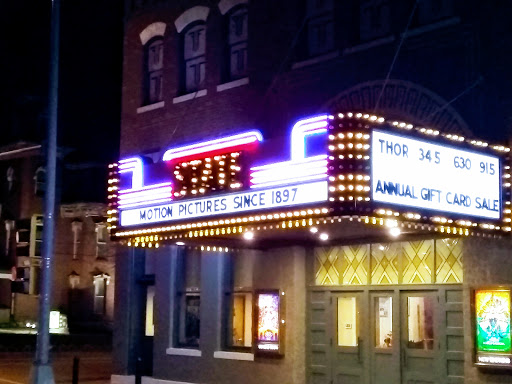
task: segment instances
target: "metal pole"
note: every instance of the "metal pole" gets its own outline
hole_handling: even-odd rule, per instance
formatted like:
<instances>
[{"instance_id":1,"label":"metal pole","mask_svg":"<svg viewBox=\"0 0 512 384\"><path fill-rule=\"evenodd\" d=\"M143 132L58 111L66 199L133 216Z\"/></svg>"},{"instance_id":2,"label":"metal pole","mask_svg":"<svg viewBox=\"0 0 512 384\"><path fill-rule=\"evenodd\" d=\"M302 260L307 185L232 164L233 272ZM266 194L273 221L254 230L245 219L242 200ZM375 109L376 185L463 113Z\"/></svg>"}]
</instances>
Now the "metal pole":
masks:
<instances>
[{"instance_id":1,"label":"metal pole","mask_svg":"<svg viewBox=\"0 0 512 384\"><path fill-rule=\"evenodd\" d=\"M51 262L53 257L54 237L54 231L55 225L54 220L55 202L57 139L58 80L59 37L60 17L60 0L52 0L50 54L49 92L48 109L47 149L46 170L46 190L44 202L44 216L40 295L37 344L35 359L31 369L30 384L55 384L52 368L49 362L49 318L52 275Z\"/></svg>"}]
</instances>

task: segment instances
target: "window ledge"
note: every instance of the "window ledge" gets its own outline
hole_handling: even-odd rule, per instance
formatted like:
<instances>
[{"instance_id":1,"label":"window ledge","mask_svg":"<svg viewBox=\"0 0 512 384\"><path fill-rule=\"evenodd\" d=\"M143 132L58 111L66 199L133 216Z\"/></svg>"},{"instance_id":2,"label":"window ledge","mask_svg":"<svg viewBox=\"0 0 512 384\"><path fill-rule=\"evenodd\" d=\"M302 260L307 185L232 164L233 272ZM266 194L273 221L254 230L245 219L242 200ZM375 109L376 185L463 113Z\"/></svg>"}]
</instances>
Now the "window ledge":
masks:
<instances>
[{"instance_id":1,"label":"window ledge","mask_svg":"<svg viewBox=\"0 0 512 384\"><path fill-rule=\"evenodd\" d=\"M383 45L391 43L395 40L395 36L386 36L388 37L381 38L368 42L361 44L348 48L346 48L343 52L344 55L346 55L358 52L377 47Z\"/></svg>"},{"instance_id":2,"label":"window ledge","mask_svg":"<svg viewBox=\"0 0 512 384\"><path fill-rule=\"evenodd\" d=\"M221 351L215 351L213 356L215 357L213 358L228 359L235 360L254 361L254 354L252 353L239 352Z\"/></svg>"},{"instance_id":3,"label":"window ledge","mask_svg":"<svg viewBox=\"0 0 512 384\"><path fill-rule=\"evenodd\" d=\"M335 58L339 56L339 51L329 53L306 60L294 63L292 66L292 69L297 69L330 60Z\"/></svg>"},{"instance_id":4,"label":"window ledge","mask_svg":"<svg viewBox=\"0 0 512 384\"><path fill-rule=\"evenodd\" d=\"M249 79L250 78L247 77L239 79L230 82L218 85L216 89L218 93L219 92L241 86L249 84Z\"/></svg>"},{"instance_id":5,"label":"window ledge","mask_svg":"<svg viewBox=\"0 0 512 384\"><path fill-rule=\"evenodd\" d=\"M138 114L153 110L158 109L164 107L165 104L163 100L159 102L137 108L137 112Z\"/></svg>"},{"instance_id":6,"label":"window ledge","mask_svg":"<svg viewBox=\"0 0 512 384\"><path fill-rule=\"evenodd\" d=\"M205 89L187 94L173 98L173 104L175 104L191 100L197 98L202 97L207 95L207 91L208 90Z\"/></svg>"},{"instance_id":7,"label":"window ledge","mask_svg":"<svg viewBox=\"0 0 512 384\"><path fill-rule=\"evenodd\" d=\"M460 22L460 18L458 17L453 17L448 19L447 19L436 22L420 27L414 29L407 32L407 37L412 37L438 29L461 23Z\"/></svg>"},{"instance_id":8,"label":"window ledge","mask_svg":"<svg viewBox=\"0 0 512 384\"><path fill-rule=\"evenodd\" d=\"M166 350L166 354L171 355L191 356L194 357L201 357L202 355L201 351L196 349L180 348L167 348Z\"/></svg>"}]
</instances>

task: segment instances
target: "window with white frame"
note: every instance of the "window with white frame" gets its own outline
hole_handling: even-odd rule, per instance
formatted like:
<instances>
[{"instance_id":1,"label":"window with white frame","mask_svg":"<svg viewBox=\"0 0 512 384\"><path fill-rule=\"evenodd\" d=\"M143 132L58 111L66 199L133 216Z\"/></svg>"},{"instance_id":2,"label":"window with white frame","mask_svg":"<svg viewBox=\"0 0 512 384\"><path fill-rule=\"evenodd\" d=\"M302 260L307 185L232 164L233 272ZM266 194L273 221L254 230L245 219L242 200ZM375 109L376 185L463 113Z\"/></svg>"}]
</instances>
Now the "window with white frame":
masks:
<instances>
[{"instance_id":1,"label":"window with white frame","mask_svg":"<svg viewBox=\"0 0 512 384\"><path fill-rule=\"evenodd\" d=\"M201 297L200 293L201 275L201 251L189 249L187 250L180 248L176 266L175 277L176 282L174 324L174 347L185 347L198 348L200 341L200 309Z\"/></svg>"},{"instance_id":2,"label":"window with white frame","mask_svg":"<svg viewBox=\"0 0 512 384\"><path fill-rule=\"evenodd\" d=\"M93 281L94 295L93 310L95 315L105 315L106 311L106 303L107 287L109 283L110 277L106 274L95 275Z\"/></svg>"},{"instance_id":3,"label":"window with white frame","mask_svg":"<svg viewBox=\"0 0 512 384\"><path fill-rule=\"evenodd\" d=\"M183 40L183 69L185 77L184 79L185 91L188 93L197 91L204 88L206 65L206 59L205 55L206 51L206 27L204 22L198 22L192 24L184 30L182 38Z\"/></svg>"},{"instance_id":4,"label":"window with white frame","mask_svg":"<svg viewBox=\"0 0 512 384\"><path fill-rule=\"evenodd\" d=\"M253 271L254 255L249 252L242 252L229 255L224 266L224 287L223 306L222 347L226 350L230 350L249 351L252 345L253 301L252 275Z\"/></svg>"},{"instance_id":5,"label":"window with white frame","mask_svg":"<svg viewBox=\"0 0 512 384\"><path fill-rule=\"evenodd\" d=\"M145 79L146 99L145 104L152 104L161 101L163 97L163 39L160 37L156 37L148 42L145 47Z\"/></svg>"},{"instance_id":6,"label":"window with white frame","mask_svg":"<svg viewBox=\"0 0 512 384\"><path fill-rule=\"evenodd\" d=\"M108 235L108 231L107 227L105 223L98 223L97 222L95 232L96 230L96 257L99 258L103 258L107 257L107 247Z\"/></svg>"},{"instance_id":7,"label":"window with white frame","mask_svg":"<svg viewBox=\"0 0 512 384\"><path fill-rule=\"evenodd\" d=\"M73 241L72 256L73 260L77 260L78 258L78 253L81 237L82 226L82 222L78 220L74 220L73 222L72 220L71 226L73 237Z\"/></svg>"},{"instance_id":8,"label":"window with white frame","mask_svg":"<svg viewBox=\"0 0 512 384\"><path fill-rule=\"evenodd\" d=\"M248 29L248 12L247 8L244 4L243 6L236 7L227 14L228 22L228 36L227 40L228 44L228 49L227 47L229 74L230 80L233 80L247 76L247 51Z\"/></svg>"},{"instance_id":9,"label":"window with white frame","mask_svg":"<svg viewBox=\"0 0 512 384\"><path fill-rule=\"evenodd\" d=\"M327 53L333 50L335 46L334 13L334 0L307 0L306 29L307 27L307 43L309 56L315 56Z\"/></svg>"}]
</instances>

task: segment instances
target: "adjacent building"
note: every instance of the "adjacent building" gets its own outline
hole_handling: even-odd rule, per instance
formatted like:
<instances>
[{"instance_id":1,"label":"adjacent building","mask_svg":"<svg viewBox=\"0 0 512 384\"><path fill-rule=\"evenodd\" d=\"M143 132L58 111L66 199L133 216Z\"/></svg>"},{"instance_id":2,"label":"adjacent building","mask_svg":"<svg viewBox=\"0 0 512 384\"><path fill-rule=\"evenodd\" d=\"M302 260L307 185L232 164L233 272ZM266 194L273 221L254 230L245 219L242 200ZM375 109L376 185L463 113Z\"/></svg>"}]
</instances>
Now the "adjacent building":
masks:
<instances>
[{"instance_id":1,"label":"adjacent building","mask_svg":"<svg viewBox=\"0 0 512 384\"><path fill-rule=\"evenodd\" d=\"M110 330L113 313L113 294L114 262L106 224L106 203L88 201L68 202L78 195L71 189L86 185L81 180L91 175L86 168L64 166L60 155L59 168L59 184L57 188L60 203L56 208L55 250L52 261L53 277L52 282L51 309L64 315L60 327L77 331L96 330ZM41 255L44 228L43 211L43 201L46 185L46 174L42 146L36 143L20 142L0 148L0 172L1 177L0 214L2 224L0 235L1 300L0 305L3 315L1 323L5 326L36 327L38 315ZM88 195L92 198L94 188L90 188L88 193L82 193L81 197ZM58 323L52 324L53 328L59 328ZM65 187L68 182L73 188ZM94 179L101 181L101 176ZM102 168L96 167L98 173Z\"/></svg>"},{"instance_id":2,"label":"adjacent building","mask_svg":"<svg viewBox=\"0 0 512 384\"><path fill-rule=\"evenodd\" d=\"M511 288L510 234L511 228L509 135L510 125L509 58L501 52L512 40L505 15L510 11L479 2L439 1L291 1L126 1L120 160L109 167L109 227L116 246L116 309L114 333L114 383L130 383L141 373L148 383L446 383L510 382L512 378L510 324Z\"/></svg>"}]
</instances>

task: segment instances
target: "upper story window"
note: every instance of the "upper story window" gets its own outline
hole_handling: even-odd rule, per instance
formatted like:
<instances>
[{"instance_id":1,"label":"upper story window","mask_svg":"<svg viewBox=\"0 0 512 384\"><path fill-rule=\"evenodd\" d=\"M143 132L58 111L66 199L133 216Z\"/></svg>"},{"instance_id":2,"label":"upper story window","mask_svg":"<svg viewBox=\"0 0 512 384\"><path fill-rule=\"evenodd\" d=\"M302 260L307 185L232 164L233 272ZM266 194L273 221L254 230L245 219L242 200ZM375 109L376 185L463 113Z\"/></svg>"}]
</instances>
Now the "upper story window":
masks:
<instances>
[{"instance_id":1,"label":"upper story window","mask_svg":"<svg viewBox=\"0 0 512 384\"><path fill-rule=\"evenodd\" d=\"M162 90L163 86L163 41L160 37L147 44L145 55L145 77L146 99L146 104L152 104L161 101L163 98L163 94Z\"/></svg>"},{"instance_id":2,"label":"upper story window","mask_svg":"<svg viewBox=\"0 0 512 384\"><path fill-rule=\"evenodd\" d=\"M360 4L360 40L365 41L372 40L377 38L384 37L390 32L390 6L388 0L363 0Z\"/></svg>"},{"instance_id":3,"label":"upper story window","mask_svg":"<svg viewBox=\"0 0 512 384\"><path fill-rule=\"evenodd\" d=\"M423 0L418 3L418 21L420 25L426 24L434 22L453 16L454 7L453 0Z\"/></svg>"},{"instance_id":4,"label":"upper story window","mask_svg":"<svg viewBox=\"0 0 512 384\"><path fill-rule=\"evenodd\" d=\"M186 30L183 35L183 67L185 78L185 89L187 93L193 92L198 90L204 88L206 60L205 56L206 46L206 28L204 24L200 24L191 27Z\"/></svg>"},{"instance_id":5,"label":"upper story window","mask_svg":"<svg viewBox=\"0 0 512 384\"><path fill-rule=\"evenodd\" d=\"M307 18L306 27L308 52L309 56L315 56L323 54L333 50L335 45L334 33L334 0L307 0L306 20Z\"/></svg>"},{"instance_id":6,"label":"upper story window","mask_svg":"<svg viewBox=\"0 0 512 384\"><path fill-rule=\"evenodd\" d=\"M206 19L209 12L209 8L201 6L196 6L186 11L176 19L175 24L177 30L181 35L181 41L182 47L180 68L181 66L181 88L186 93L194 92L204 88L205 84L206 66Z\"/></svg>"},{"instance_id":7,"label":"upper story window","mask_svg":"<svg viewBox=\"0 0 512 384\"><path fill-rule=\"evenodd\" d=\"M228 15L228 36L227 40L228 46L226 51L228 56L229 78L232 80L244 77L247 75L247 50L248 28L248 11L246 6L234 8Z\"/></svg>"},{"instance_id":8,"label":"upper story window","mask_svg":"<svg viewBox=\"0 0 512 384\"><path fill-rule=\"evenodd\" d=\"M97 223L96 226L96 257L99 258L103 258L107 257L107 244L108 236L109 236L107 227L105 223Z\"/></svg>"},{"instance_id":9,"label":"upper story window","mask_svg":"<svg viewBox=\"0 0 512 384\"><path fill-rule=\"evenodd\" d=\"M156 103L163 100L163 80L164 58L163 38L166 28L166 24L162 22L156 22L147 26L139 35L142 44L144 48L143 79L143 104L147 105Z\"/></svg>"},{"instance_id":10,"label":"upper story window","mask_svg":"<svg viewBox=\"0 0 512 384\"><path fill-rule=\"evenodd\" d=\"M44 167L40 167L36 170L34 178L35 184L35 188L34 193L39 196L44 195L46 188L46 171Z\"/></svg>"}]
</instances>

